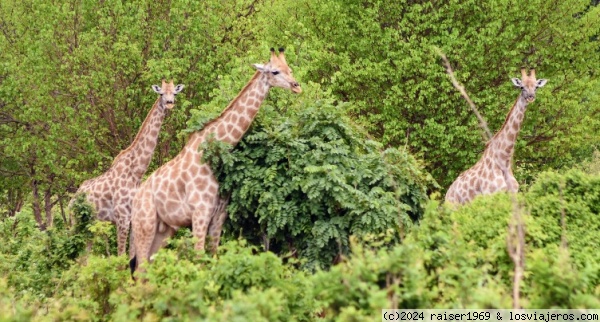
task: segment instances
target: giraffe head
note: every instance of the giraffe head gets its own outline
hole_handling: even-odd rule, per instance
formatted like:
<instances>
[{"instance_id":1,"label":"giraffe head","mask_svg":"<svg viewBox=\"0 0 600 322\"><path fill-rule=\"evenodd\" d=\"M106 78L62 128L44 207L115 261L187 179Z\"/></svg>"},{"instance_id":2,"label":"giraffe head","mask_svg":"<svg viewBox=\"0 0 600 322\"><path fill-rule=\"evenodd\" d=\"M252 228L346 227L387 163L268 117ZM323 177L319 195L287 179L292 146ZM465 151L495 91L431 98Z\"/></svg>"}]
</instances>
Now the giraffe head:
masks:
<instances>
[{"instance_id":1,"label":"giraffe head","mask_svg":"<svg viewBox=\"0 0 600 322\"><path fill-rule=\"evenodd\" d=\"M179 93L184 88L184 84L179 84L175 86L172 80L168 83L163 79L162 82L162 86L160 87L157 85L152 85L152 89L161 96L161 102L167 109L171 109L174 107L175 99L175 95Z\"/></svg>"},{"instance_id":2,"label":"giraffe head","mask_svg":"<svg viewBox=\"0 0 600 322\"><path fill-rule=\"evenodd\" d=\"M542 79L536 80L535 71L534 69L531 69L529 77L525 68L521 68L522 79L514 78L511 79L514 85L522 90L521 95L526 102L530 103L534 101L537 88L542 87L547 83L547 79Z\"/></svg>"},{"instance_id":3,"label":"giraffe head","mask_svg":"<svg viewBox=\"0 0 600 322\"><path fill-rule=\"evenodd\" d=\"M301 87L292 75L292 72L286 62L283 48L279 48L279 55L275 54L275 49L271 47L271 56L270 61L266 64L254 64L253 66L260 72L266 75L269 85L273 87L279 87L290 90L295 93L301 93L302 91Z\"/></svg>"}]
</instances>

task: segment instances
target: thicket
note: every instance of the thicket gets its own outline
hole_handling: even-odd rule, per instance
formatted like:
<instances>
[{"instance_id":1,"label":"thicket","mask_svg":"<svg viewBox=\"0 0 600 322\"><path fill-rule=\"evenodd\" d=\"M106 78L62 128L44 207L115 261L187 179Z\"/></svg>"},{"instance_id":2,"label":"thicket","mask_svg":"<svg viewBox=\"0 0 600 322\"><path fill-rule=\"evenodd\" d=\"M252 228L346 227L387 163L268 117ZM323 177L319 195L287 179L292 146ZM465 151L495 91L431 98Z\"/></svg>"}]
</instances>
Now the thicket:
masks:
<instances>
[{"instance_id":1,"label":"thicket","mask_svg":"<svg viewBox=\"0 0 600 322\"><path fill-rule=\"evenodd\" d=\"M600 90L600 6L587 0L513 2L505 0L483 3L471 0L432 1L248 0L180 0L165 4L154 1L69 1L61 3L0 0L0 241L0 319L29 320L235 319L242 320L378 320L381 308L478 307L510 307L513 265L506 251L506 233L513 205L504 194L479 199L457 211L440 207L438 197L459 172L473 164L485 146L476 120L449 82L433 45L447 54L458 77L495 131L519 93L507 81L524 65L537 68L538 76L550 79L528 110L516 148L515 160L526 224L526 270L521 290L523 307L599 308L600 261L598 157ZM110 224L89 222L91 211L78 202L74 218L64 209L70 194L82 181L106 170L115 155L130 143L156 97L149 86L166 77L187 85L164 124L150 171L177 154L187 134L221 111L251 77L251 64L266 61L269 47L286 46L286 57L305 93L297 97L273 88L247 137L232 151L215 141L205 146L207 157L220 175L223 194L231 194L230 217L224 232L224 245L215 258L193 252L189 231L183 230L147 269L148 284L131 284L126 259L115 257L114 228ZM543 168L563 169L576 166L589 172L539 173Z\"/></svg>"},{"instance_id":2,"label":"thicket","mask_svg":"<svg viewBox=\"0 0 600 322\"><path fill-rule=\"evenodd\" d=\"M248 65L265 60L265 51L272 46L285 46L297 79L302 83L315 81L337 101L352 103L340 106L385 147L404 147L422 161L443 189L462 171L474 163L485 145L474 117L449 82L433 46L439 47L449 58L457 74L494 131L499 128L518 93L508 81L524 65L537 68L539 76L551 80L528 111L515 153L516 175L523 186L541 169L570 167L587 158L598 145L598 123L600 54L600 7L588 0L513 2L506 0L484 3L471 0L455 0L448 2L279 0L175 1L167 5L151 1L124 2L116 0L97 2L74 0L59 5L41 2L1 0L0 5L0 147L0 199L3 216L15 214L29 198L39 227L51 226L53 207L64 208L69 195L83 180L105 171L116 154L130 143L156 97L149 86L164 77L188 84L174 111L166 118L150 171L177 153L185 138L177 135L185 126L191 109L215 100L226 103L236 95L220 97L224 92L214 92L227 74L246 79Z\"/></svg>"},{"instance_id":3,"label":"thicket","mask_svg":"<svg viewBox=\"0 0 600 322\"><path fill-rule=\"evenodd\" d=\"M394 241L399 242L422 215L427 197L427 188L436 188L435 182L406 150L393 148L383 149L380 143L366 138L343 113L343 106L336 104L314 84L307 83L305 87L306 95L298 99L292 98L283 111L266 105L249 132L231 153L231 146L215 141L209 141L200 148L204 150L204 160L211 164L220 182L221 194L230 196L229 217L225 230L225 236L242 236L252 243L279 254L306 259L305 267L326 268L349 251L349 237L383 233L389 230L393 231ZM188 124L189 130L201 128L201 120L192 119Z\"/></svg>"},{"instance_id":4,"label":"thicket","mask_svg":"<svg viewBox=\"0 0 600 322\"><path fill-rule=\"evenodd\" d=\"M313 274L297 268L299 263L293 258L282 259L275 254L247 244L244 239L227 241L220 249L217 257L196 253L189 233L171 241L169 247L160 251L146 273L147 283L133 283L130 278L125 257L105 256L100 238L91 251L72 262L64 252L58 256L64 261L49 261L49 266L23 267L23 253L33 254L26 263L44 262L45 252L39 241L49 238L47 234L38 230L28 214L18 214L18 222L4 221L0 227L3 240L20 236L20 247L2 244L2 275L0 279L0 316L12 320L107 320L158 319L181 320L187 319L281 321L285 320L306 321L321 319L325 321L368 320L380 318L381 308L507 308L512 306L511 294L513 266L506 250L507 222L511 219L513 206L506 194L478 198L472 203L457 210L441 207L437 201L429 203L418 226L413 227L401 244L390 243L394 237L386 233L351 238L352 253L329 270L318 270ZM527 193L518 195L526 211L526 267L521 304L526 308L600 308L600 257L596 251L600 236L598 225L600 189L600 177L573 170L563 174L551 172L542 174ZM52 277L47 280L29 278L34 270ZM55 234L65 240L71 237L66 234Z\"/></svg>"},{"instance_id":5,"label":"thicket","mask_svg":"<svg viewBox=\"0 0 600 322\"><path fill-rule=\"evenodd\" d=\"M297 45L299 65L306 71L306 77L330 90L337 99L354 103L348 113L358 118L368 131L386 146L406 146L418 157L426 161L427 169L442 187L448 187L458 174L476 162L485 147L477 120L461 97L450 84L440 59L432 47L438 47L448 56L458 79L462 83L493 131L498 130L519 93L510 82L510 77L520 77L519 68L525 66L537 69L537 76L549 79L548 86L539 91L536 101L528 109L515 152L516 176L520 182L529 181L542 169L569 167L590 156L593 146L598 146L599 130L598 114L600 79L600 7L591 5L589 0L561 1L538 0L523 2L504 0L482 3L476 0L426 1L330 1L295 0L278 2L266 6L265 32L272 41L284 39ZM274 23L279 28L269 29Z\"/></svg>"}]
</instances>

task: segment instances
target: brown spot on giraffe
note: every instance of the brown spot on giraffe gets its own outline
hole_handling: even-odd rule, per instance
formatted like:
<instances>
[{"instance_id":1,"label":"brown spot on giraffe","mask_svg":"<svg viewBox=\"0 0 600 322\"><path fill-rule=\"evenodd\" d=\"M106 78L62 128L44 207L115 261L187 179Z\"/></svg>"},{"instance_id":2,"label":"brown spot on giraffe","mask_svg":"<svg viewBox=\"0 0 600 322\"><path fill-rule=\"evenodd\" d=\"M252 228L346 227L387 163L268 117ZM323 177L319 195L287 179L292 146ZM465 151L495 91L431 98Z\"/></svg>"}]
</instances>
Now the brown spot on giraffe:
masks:
<instances>
[{"instance_id":1,"label":"brown spot on giraffe","mask_svg":"<svg viewBox=\"0 0 600 322\"><path fill-rule=\"evenodd\" d=\"M195 249L204 250L208 230L210 236L217 236L210 239L210 251L215 252L218 246L222 226L227 216L226 207L229 199L218 196L218 182L208 165L200 163L202 152L197 149L211 134L218 140L234 145L240 141L258 112L262 103L270 88L277 87L288 89L295 93L301 93L301 88L292 75L281 48L278 56L273 49L270 60L267 64L254 64L257 71L240 93L225 109L219 117L206 124L202 130L192 133L182 151L174 158L155 171L139 188L134 198L132 216L132 230L134 238L136 257L130 262L132 270L138 268L140 264L148 260L171 235L185 222L191 223L193 234L198 240ZM177 211L170 212L163 201L155 197L162 191L166 191L170 200L176 200L180 205ZM171 182L186 181L192 180L191 184L175 185L181 190L178 194L168 190ZM163 234L156 234L156 226L162 223L170 228ZM191 178L183 181L183 172L187 172ZM257 98L252 101L243 99L252 96ZM200 182L200 186L193 183Z\"/></svg>"},{"instance_id":2,"label":"brown spot on giraffe","mask_svg":"<svg viewBox=\"0 0 600 322\"><path fill-rule=\"evenodd\" d=\"M138 187L151 159L157 143L159 130L163 122L167 110L174 108L175 95L183 89L184 85L174 85L172 81L168 83L163 80L162 87L152 85L153 90L161 95L155 102L130 146L116 156L110 168L100 176L83 182L76 193L86 193L87 201L93 205L98 219L104 221L109 221L117 225L118 236L118 254L122 256L125 252L130 225L131 204L133 193Z\"/></svg>"},{"instance_id":3,"label":"brown spot on giraffe","mask_svg":"<svg viewBox=\"0 0 600 322\"><path fill-rule=\"evenodd\" d=\"M514 152L514 145L523 121L527 105L535 100L536 90L547 83L546 79L536 79L534 69L528 76L525 69L521 69L522 79L513 78L512 83L522 91L507 116L505 122L501 128L488 143L481 159L472 167L461 174L450 186L445 197L445 202L453 204L463 204L469 202L478 194L484 193L489 194L504 190L512 192L518 191L518 184L512 172L512 159ZM465 189L470 189L472 185L471 181L465 181L465 174L472 174L479 179L482 190L472 195L464 196Z\"/></svg>"}]
</instances>

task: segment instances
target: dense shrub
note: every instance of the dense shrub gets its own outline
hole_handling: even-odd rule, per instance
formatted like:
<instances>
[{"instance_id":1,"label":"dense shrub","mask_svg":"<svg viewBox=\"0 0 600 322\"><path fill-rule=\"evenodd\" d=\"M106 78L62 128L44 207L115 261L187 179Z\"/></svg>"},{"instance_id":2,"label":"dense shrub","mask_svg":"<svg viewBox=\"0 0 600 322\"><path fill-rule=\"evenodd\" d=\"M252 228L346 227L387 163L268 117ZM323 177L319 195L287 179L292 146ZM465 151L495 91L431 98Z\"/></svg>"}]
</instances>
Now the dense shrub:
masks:
<instances>
[{"instance_id":1,"label":"dense shrub","mask_svg":"<svg viewBox=\"0 0 600 322\"><path fill-rule=\"evenodd\" d=\"M317 307L311 293L312 286L309 276L288 266L282 264L282 260L269 251L256 254L256 248L245 246L244 242L229 242L221 247L219 260L195 254L189 243L175 250L161 250L148 268L146 275L147 283L134 285L115 292L110 300L117 307L112 318L120 320L163 318L183 320L204 318L216 321L226 319L250 319L260 321L285 321L291 318L300 321L308 321Z\"/></svg>"},{"instance_id":2,"label":"dense shrub","mask_svg":"<svg viewBox=\"0 0 600 322\"><path fill-rule=\"evenodd\" d=\"M107 242L115 245L115 234L105 234L106 228L111 229L108 223L95 223L91 207L81 195L73 204L73 213L74 225L70 228L58 218L54 227L44 231L39 230L30 211L23 211L15 216L0 222L0 239L5 240L0 247L0 267L1 277L6 277L10 286L16 290L17 298L28 294L42 299L53 296L63 272L69 270L85 251L88 243L94 253L104 254ZM94 235L94 228L102 233Z\"/></svg>"},{"instance_id":3,"label":"dense shrub","mask_svg":"<svg viewBox=\"0 0 600 322\"><path fill-rule=\"evenodd\" d=\"M227 152L228 147L219 142L207 141L204 145L206 161L212 164L221 184L221 193L231 195L227 233L234 236L240 233L250 241L278 253L292 253L308 260L307 267L328 267L336 256L348 253L350 235L378 234L389 229L396 231L396 242L423 213L423 206L427 199L426 188L435 184L413 157L404 150L391 148L386 149L368 138L343 115L343 107L335 104L313 84L308 84L311 93L288 103L282 113L266 105L261 112L262 116L254 122L252 128L231 153Z\"/></svg>"},{"instance_id":4,"label":"dense shrub","mask_svg":"<svg viewBox=\"0 0 600 322\"><path fill-rule=\"evenodd\" d=\"M0 284L0 308L11 307L0 313L0 317L17 320L172 320L201 319L210 321L233 320L279 321L342 320L368 321L379 318L381 308L508 308L512 306L512 283L513 265L506 251L507 224L512 216L513 205L508 195L500 193L492 196L480 196L471 203L457 209L441 206L435 199L427 204L418 225L413 226L401 243L394 243L397 232L392 229L378 234L365 234L350 238L350 254L341 256L339 263L328 270L309 271L298 269L299 263L292 257L265 252L243 240L226 242L214 257L194 251L194 241L188 230L182 230L169 246L159 251L144 276L146 283L133 283L126 268L126 258L84 255L64 266L36 265L35 270L22 265L17 249L27 251L33 262L45 263L49 247L32 248L31 243L44 239L46 235L37 231L34 220L17 222L15 230L0 225L2 236L29 246L17 247L11 243L0 245L3 275ZM599 178L574 170L563 174L543 173L529 191L518 196L526 229L525 272L521 290L521 305L526 308L600 308L599 278L600 256L596 250L600 233L597 227ZM51 277L42 284L35 274ZM60 239L69 239L69 234L55 234ZM65 245L59 241L53 245Z\"/></svg>"},{"instance_id":5,"label":"dense shrub","mask_svg":"<svg viewBox=\"0 0 600 322\"><path fill-rule=\"evenodd\" d=\"M582 158L589 157L593 146L599 146L600 67L600 6L591 6L589 0L550 1L538 0L519 2L504 0L483 3L475 0L426 1L346 0L319 1L307 0L266 1L257 19L263 24L267 41L280 41L293 44L298 55L298 64L306 74L304 78L319 83L338 100L353 103L346 108L378 141L391 146L405 146L418 157L426 161L427 169L443 187L448 187L458 174L474 164L485 147L475 116L451 84L433 47L437 47L447 54L458 78L486 119L492 131L499 130L518 93L510 82L510 77L519 77L520 66L536 67L538 77L549 78L548 85L539 91L536 101L528 109L516 147L515 170L519 182L532 179L541 168L574 166Z\"/></svg>"}]
</instances>

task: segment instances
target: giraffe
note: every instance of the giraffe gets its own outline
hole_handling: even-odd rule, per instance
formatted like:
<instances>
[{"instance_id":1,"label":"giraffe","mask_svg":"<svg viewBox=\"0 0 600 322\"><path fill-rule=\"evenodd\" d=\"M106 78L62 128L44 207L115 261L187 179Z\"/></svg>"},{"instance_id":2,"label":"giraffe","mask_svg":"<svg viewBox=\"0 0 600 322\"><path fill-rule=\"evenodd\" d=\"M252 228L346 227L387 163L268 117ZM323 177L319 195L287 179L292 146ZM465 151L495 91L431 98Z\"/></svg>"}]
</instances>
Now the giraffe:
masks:
<instances>
[{"instance_id":1,"label":"giraffe","mask_svg":"<svg viewBox=\"0 0 600 322\"><path fill-rule=\"evenodd\" d=\"M124 255L131 218L131 201L152 158L153 153L157 143L159 131L163 122L166 112L174 107L175 97L185 86L181 84L174 86L172 79L169 83L162 79L162 87L152 84L152 89L160 95L149 112L136 136L130 146L122 151L116 156L108 170L100 176L84 181L75 194L85 193L87 201L94 206L98 219L102 221L110 221L117 226L118 256Z\"/></svg>"},{"instance_id":2,"label":"giraffe","mask_svg":"<svg viewBox=\"0 0 600 322\"><path fill-rule=\"evenodd\" d=\"M449 188L445 197L446 202L453 204L463 204L469 202L479 194L490 194L501 191L517 192L519 185L512 172L512 160L515 142L521 127L525 112L528 104L534 101L537 88L542 87L547 83L546 79L536 79L535 70L531 69L529 77L525 68L521 69L522 79L512 78L512 83L522 91L507 116L503 125L487 144L482 157L474 166L459 175Z\"/></svg>"},{"instance_id":3,"label":"giraffe","mask_svg":"<svg viewBox=\"0 0 600 322\"><path fill-rule=\"evenodd\" d=\"M135 248L135 255L129 263L133 275L135 270L161 247L166 239L171 237L180 227L190 226L197 241L195 249L204 250L206 236L210 236L210 252L215 253L218 246L223 223L227 217L226 207L229 200L218 195L218 183L209 165L201 161L203 152L198 150L200 145L209 138L226 142L234 146L239 142L253 121L271 87L278 87L290 90L294 93L301 93L302 89L294 78L286 61L283 48L280 47L278 56L272 47L269 63L253 65L257 70L252 78L217 118L206 124L202 130L192 133L182 151L173 159L156 170L140 187L133 201L132 220L132 230Z\"/></svg>"}]
</instances>

